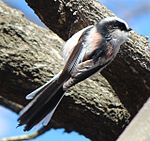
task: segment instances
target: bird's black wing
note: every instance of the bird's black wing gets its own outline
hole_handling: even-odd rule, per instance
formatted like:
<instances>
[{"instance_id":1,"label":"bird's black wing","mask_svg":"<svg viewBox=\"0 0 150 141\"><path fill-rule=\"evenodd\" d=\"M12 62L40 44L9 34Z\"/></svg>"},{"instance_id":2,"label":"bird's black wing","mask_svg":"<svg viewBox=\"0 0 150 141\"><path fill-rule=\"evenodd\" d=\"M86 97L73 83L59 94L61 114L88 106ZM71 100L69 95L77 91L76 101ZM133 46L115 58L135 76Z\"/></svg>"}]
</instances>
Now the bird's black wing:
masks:
<instances>
[{"instance_id":1,"label":"bird's black wing","mask_svg":"<svg viewBox=\"0 0 150 141\"><path fill-rule=\"evenodd\" d=\"M87 34L88 36L88 33L92 27L90 27L86 29L82 34L78 41L78 42L71 53L67 61L61 74L59 77L59 81L61 82L61 81L63 82L68 79L70 78L71 74L71 73L76 67L79 63L80 62L82 61L86 52L87 51L83 48L86 48L86 43L85 45Z\"/></svg>"},{"instance_id":2,"label":"bird's black wing","mask_svg":"<svg viewBox=\"0 0 150 141\"><path fill-rule=\"evenodd\" d=\"M84 62L80 62L72 72L71 70L71 76L69 80L64 84L64 88L66 88L66 89L84 80L92 75L98 71L100 71L106 67L112 60L111 57L109 59L109 55L112 53L113 49L112 45L110 44L105 43L105 40L103 40L100 45L100 47L95 50L92 51L90 55L89 53L89 57L88 59L83 61Z\"/></svg>"}]
</instances>

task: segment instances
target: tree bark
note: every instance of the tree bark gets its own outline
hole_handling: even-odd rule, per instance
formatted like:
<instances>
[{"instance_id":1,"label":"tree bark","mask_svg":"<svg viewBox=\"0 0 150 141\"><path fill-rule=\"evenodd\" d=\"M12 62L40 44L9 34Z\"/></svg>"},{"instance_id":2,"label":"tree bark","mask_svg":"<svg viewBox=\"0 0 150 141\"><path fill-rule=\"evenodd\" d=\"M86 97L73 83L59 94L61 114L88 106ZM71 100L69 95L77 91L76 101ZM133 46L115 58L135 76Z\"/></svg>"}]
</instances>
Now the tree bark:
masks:
<instances>
[{"instance_id":1,"label":"tree bark","mask_svg":"<svg viewBox=\"0 0 150 141\"><path fill-rule=\"evenodd\" d=\"M56 112L49 126L55 128L64 127L68 132L72 131L76 131L84 135L94 141L100 140L111 141L115 140L129 122L130 113L132 118L149 96L150 84L149 74L150 68L148 43L146 38L138 35L135 33L131 33L131 40L123 46L121 52L115 60L103 73L105 78L98 74L97 74L76 86L66 94ZM60 51L64 43L58 36L51 31L39 27L25 19L22 13L7 7L4 3L0 2L0 52L0 103L18 113L23 105L28 104L24 97L27 94L51 78L60 71L63 66ZM106 16L111 15L111 12L101 5L93 1L85 1L83 0L77 3L77 1L63 1L59 0L55 1L41 0L26 0L45 24L61 37L65 40L71 35L80 29Z\"/></svg>"},{"instance_id":2,"label":"tree bark","mask_svg":"<svg viewBox=\"0 0 150 141\"><path fill-rule=\"evenodd\" d=\"M147 99L150 95L150 78L149 80L150 72L150 47L147 40L147 37L141 36L134 32L131 32L130 39L127 43L123 45L121 50L119 54L113 63L106 69L102 72L103 76L107 79L119 97L121 101L125 106L133 117L142 106ZM104 6L97 2L93 0L43 0L25 0L29 5L46 25L63 39L65 40L69 38L73 34L82 28L90 24L96 23L96 22L101 20L102 18L110 16L114 16L114 14Z\"/></svg>"},{"instance_id":3,"label":"tree bark","mask_svg":"<svg viewBox=\"0 0 150 141\"><path fill-rule=\"evenodd\" d=\"M150 111L149 113L150 105L150 98L149 98L142 108L140 110L138 113L127 127L125 130L117 140L118 141L134 141L132 140L141 141L149 141L150 139L150 132L149 134L150 128Z\"/></svg>"}]
</instances>

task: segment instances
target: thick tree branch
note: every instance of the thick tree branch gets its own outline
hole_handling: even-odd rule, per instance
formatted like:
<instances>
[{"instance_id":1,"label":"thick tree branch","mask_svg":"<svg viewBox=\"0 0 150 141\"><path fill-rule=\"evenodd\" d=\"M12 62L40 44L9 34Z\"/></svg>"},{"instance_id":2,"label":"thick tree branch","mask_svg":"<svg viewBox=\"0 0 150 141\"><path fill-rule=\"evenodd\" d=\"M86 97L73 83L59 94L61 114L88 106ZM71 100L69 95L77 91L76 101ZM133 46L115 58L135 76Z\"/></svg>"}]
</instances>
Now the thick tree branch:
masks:
<instances>
[{"instance_id":1,"label":"thick tree branch","mask_svg":"<svg viewBox=\"0 0 150 141\"><path fill-rule=\"evenodd\" d=\"M128 43L124 45L119 55L112 65L102 73L107 79L107 80L100 76L98 74L76 86L73 90L69 91L66 96L62 101L51 122L49 127L56 127L54 128L64 127L68 131L74 130L88 137L94 141L100 140L111 141L115 140L129 120L129 114L126 109L126 107L133 116L146 100L149 96L150 82L149 77L150 66L148 44L146 38L138 35L135 33L131 33L131 39ZM1 84L0 95L4 98L21 105L24 105L28 102L24 99L25 95L48 80L55 74L60 71L61 67L62 67L61 56L59 55L60 49L63 45L63 41L57 36L51 32L37 26L26 20L20 12L11 9L0 3L1 8L0 15L0 71L0 86ZM78 1L46 0L26 0L39 16L45 24L65 40L75 32L87 25L97 21L106 16L112 15L113 14L101 5L93 1ZM118 95L125 106L125 108L118 98Z\"/></svg>"},{"instance_id":2,"label":"thick tree branch","mask_svg":"<svg viewBox=\"0 0 150 141\"><path fill-rule=\"evenodd\" d=\"M134 141L132 140L141 141L149 141L150 139L150 132L149 134L150 128L150 110L149 112L150 106L150 97L139 112L127 127L125 130L118 139L117 141Z\"/></svg>"},{"instance_id":3,"label":"thick tree branch","mask_svg":"<svg viewBox=\"0 0 150 141\"><path fill-rule=\"evenodd\" d=\"M62 59L59 53L64 43L60 38L50 31L39 27L28 21L24 17L21 13L16 10L11 9L7 7L1 2L0 4L1 8L0 17L0 73L0 94L3 98L23 106L28 103L25 99L25 95L32 91L52 77L55 74L61 70L62 64ZM61 128L65 128L69 132L74 130L90 138L94 141L100 138L110 141L115 139L123 129L129 120L129 114L120 101L112 88L106 80L98 74L91 78L81 83L68 92L58 108L49 126L50 127ZM6 103L2 102L0 103L6 106ZM12 108L8 103L7 107ZM13 110L18 112L16 108Z\"/></svg>"},{"instance_id":4,"label":"thick tree branch","mask_svg":"<svg viewBox=\"0 0 150 141\"><path fill-rule=\"evenodd\" d=\"M150 81L149 77L150 73L150 47L148 43L147 38L143 36L141 36L134 32L130 33L130 39L122 48L119 55L111 65L106 69L102 73L109 82L121 100L132 116L134 116L141 107L150 95ZM105 7L99 3L93 0L25 0L29 5L46 25L61 37L65 40L69 38L69 36L73 34L80 29L90 24L92 24L98 21L102 18L115 15Z\"/></svg>"}]
</instances>

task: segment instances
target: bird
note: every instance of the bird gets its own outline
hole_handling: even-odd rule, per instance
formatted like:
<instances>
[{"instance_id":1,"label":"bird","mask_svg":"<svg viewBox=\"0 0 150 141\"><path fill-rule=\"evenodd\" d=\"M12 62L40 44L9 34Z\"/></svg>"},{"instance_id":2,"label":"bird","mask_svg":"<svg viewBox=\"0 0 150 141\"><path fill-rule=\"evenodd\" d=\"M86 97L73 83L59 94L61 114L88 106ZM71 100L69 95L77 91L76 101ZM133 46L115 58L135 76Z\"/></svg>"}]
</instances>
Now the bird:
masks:
<instances>
[{"instance_id":1,"label":"bird","mask_svg":"<svg viewBox=\"0 0 150 141\"><path fill-rule=\"evenodd\" d=\"M26 96L26 99L31 100L21 111L19 114L18 122L19 122L18 126L24 125L24 131L28 131L36 125L40 123L44 126L47 126L60 102L64 96L65 92L71 87L80 82L84 80L92 75L97 72L100 72L113 61L119 51L121 45L126 42L129 37L129 31L132 30L124 20L117 17L108 17L101 20L94 25L90 25L84 28L73 35L65 44L63 48L64 68L56 75L50 80L42 86L38 88Z\"/></svg>"}]
</instances>

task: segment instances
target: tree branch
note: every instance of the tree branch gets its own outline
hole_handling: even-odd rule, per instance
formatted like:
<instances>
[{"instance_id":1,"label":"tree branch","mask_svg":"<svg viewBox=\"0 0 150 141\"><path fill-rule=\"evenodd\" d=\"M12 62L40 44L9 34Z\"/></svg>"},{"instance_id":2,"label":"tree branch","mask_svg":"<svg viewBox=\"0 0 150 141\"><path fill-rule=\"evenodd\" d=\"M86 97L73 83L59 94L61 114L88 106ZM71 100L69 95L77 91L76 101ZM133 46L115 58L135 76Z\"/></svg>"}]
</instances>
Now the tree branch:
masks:
<instances>
[{"instance_id":1,"label":"tree branch","mask_svg":"<svg viewBox=\"0 0 150 141\"><path fill-rule=\"evenodd\" d=\"M1 138L0 141L16 141L29 140L34 139L45 133L48 129L48 127L44 127L39 130L31 134L22 135L18 136L9 137L5 138Z\"/></svg>"},{"instance_id":2,"label":"tree branch","mask_svg":"<svg viewBox=\"0 0 150 141\"><path fill-rule=\"evenodd\" d=\"M141 141L146 141L150 140L150 133L149 135L150 127L150 111L149 113L150 105L150 97L139 112L127 127L125 130L118 139L117 141L134 141L132 140Z\"/></svg>"},{"instance_id":3,"label":"tree branch","mask_svg":"<svg viewBox=\"0 0 150 141\"><path fill-rule=\"evenodd\" d=\"M107 79L119 97L121 101L125 106L133 117L143 105L150 95L149 93L150 89L150 81L149 77L150 71L150 47L147 38L143 36L141 36L134 32L130 33L130 39L127 43L123 45L119 54L113 63L102 72L103 76ZM29 5L35 12L45 24L48 27L65 40L69 38L69 36L73 34L82 28L90 24L95 23L105 17L111 16L115 15L104 6L97 2L93 0L43 0L25 0Z\"/></svg>"},{"instance_id":4,"label":"tree branch","mask_svg":"<svg viewBox=\"0 0 150 141\"><path fill-rule=\"evenodd\" d=\"M19 111L23 108L22 105L19 104L5 98L1 96L0 97L0 105L2 105L7 108L10 107L8 108L17 113L19 113Z\"/></svg>"},{"instance_id":5,"label":"tree branch","mask_svg":"<svg viewBox=\"0 0 150 141\"><path fill-rule=\"evenodd\" d=\"M115 140L127 124L128 124L130 115L126 109L126 107L133 116L137 112L139 108L145 101L149 95L148 91L149 89L149 81L148 77L149 73L149 60L148 47L146 38L133 33L131 35L131 40L123 46L122 50L112 65L106 70L103 73L107 80L103 77L97 74L76 86L66 94L58 108L53 118L49 127L64 128L69 132L74 130L84 135L94 141L101 139L107 141L111 141ZM9 8L0 1L1 10L0 15L0 71L0 95L6 99L21 105L26 105L25 95L34 90L49 79L53 77L53 75L60 71L62 67L62 59L59 54L60 50L64 43L60 38L50 31L38 27L24 18L23 14L15 10ZM83 1L79 2L73 1L67 1L69 2L59 0L55 1L43 0L28 0L28 2L44 22L60 36L64 39L66 39L75 32L81 28L100 19L101 18L112 14L111 12L101 5L92 1ZM7 108L11 108L9 104ZM120 102L120 98L123 103Z\"/></svg>"}]
</instances>

